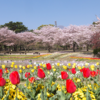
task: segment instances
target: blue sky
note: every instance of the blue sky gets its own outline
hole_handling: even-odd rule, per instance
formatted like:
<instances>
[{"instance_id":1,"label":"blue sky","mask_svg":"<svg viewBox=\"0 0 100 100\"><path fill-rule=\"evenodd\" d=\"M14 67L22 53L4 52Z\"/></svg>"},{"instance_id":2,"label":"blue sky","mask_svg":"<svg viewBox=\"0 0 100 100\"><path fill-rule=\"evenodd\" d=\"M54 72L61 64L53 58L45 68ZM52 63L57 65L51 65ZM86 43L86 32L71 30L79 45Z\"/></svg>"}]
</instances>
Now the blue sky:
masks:
<instances>
[{"instance_id":1,"label":"blue sky","mask_svg":"<svg viewBox=\"0 0 100 100\"><path fill-rule=\"evenodd\" d=\"M2 25L9 22L10 21L16 22L17 21L23 22L24 25L30 29L37 29L37 27L43 24L55 24L55 21L57 21L57 25L62 25L66 27L72 24L73 25L88 25L92 24L93 21L97 21L95 14L96 15L100 18L100 0L0 0L0 25Z\"/></svg>"}]
</instances>

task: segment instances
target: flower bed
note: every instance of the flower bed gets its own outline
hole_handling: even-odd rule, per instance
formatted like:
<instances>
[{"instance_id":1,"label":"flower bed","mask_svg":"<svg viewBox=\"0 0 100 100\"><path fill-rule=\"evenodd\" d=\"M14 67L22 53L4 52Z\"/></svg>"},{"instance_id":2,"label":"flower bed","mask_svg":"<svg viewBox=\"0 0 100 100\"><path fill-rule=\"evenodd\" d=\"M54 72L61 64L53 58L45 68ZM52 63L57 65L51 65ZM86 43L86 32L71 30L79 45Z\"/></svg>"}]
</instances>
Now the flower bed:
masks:
<instances>
[{"instance_id":1,"label":"flower bed","mask_svg":"<svg viewBox=\"0 0 100 100\"><path fill-rule=\"evenodd\" d=\"M23 66L22 65L18 66L13 62L12 62L10 70L7 69L5 65L1 65L2 69L0 69L0 89L1 93L0 98L2 100L29 100L27 99L34 100L99 100L100 98L100 65L98 61L96 64L89 65L89 63L86 63L82 65L84 66L80 66L75 63L67 63L67 65L63 65L59 63L52 64L48 63L39 63L38 66L35 62L33 65L29 65Z\"/></svg>"},{"instance_id":2,"label":"flower bed","mask_svg":"<svg viewBox=\"0 0 100 100\"><path fill-rule=\"evenodd\" d=\"M70 56L70 58L82 59L94 60L100 60L100 58L96 58L88 57L82 57Z\"/></svg>"}]
</instances>

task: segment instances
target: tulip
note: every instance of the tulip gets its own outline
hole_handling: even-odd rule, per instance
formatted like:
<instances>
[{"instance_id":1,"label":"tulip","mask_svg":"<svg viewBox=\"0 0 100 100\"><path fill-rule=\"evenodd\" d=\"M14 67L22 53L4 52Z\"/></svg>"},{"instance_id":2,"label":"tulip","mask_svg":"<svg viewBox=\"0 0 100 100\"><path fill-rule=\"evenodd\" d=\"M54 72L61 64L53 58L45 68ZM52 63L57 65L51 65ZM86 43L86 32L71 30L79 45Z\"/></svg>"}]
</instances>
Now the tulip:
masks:
<instances>
[{"instance_id":1,"label":"tulip","mask_svg":"<svg viewBox=\"0 0 100 100\"><path fill-rule=\"evenodd\" d=\"M20 79L19 75L17 71L13 71L10 75L9 77L12 84L16 85L20 83Z\"/></svg>"},{"instance_id":2,"label":"tulip","mask_svg":"<svg viewBox=\"0 0 100 100\"><path fill-rule=\"evenodd\" d=\"M93 65L90 66L90 67L92 71L94 70L95 66Z\"/></svg>"},{"instance_id":3,"label":"tulip","mask_svg":"<svg viewBox=\"0 0 100 100\"><path fill-rule=\"evenodd\" d=\"M14 65L14 62L12 62L12 65Z\"/></svg>"},{"instance_id":4,"label":"tulip","mask_svg":"<svg viewBox=\"0 0 100 100\"><path fill-rule=\"evenodd\" d=\"M14 66L15 65L11 65L12 69Z\"/></svg>"},{"instance_id":5,"label":"tulip","mask_svg":"<svg viewBox=\"0 0 100 100\"><path fill-rule=\"evenodd\" d=\"M83 76L84 78L88 78L90 75L90 69L88 68L84 68L83 71Z\"/></svg>"},{"instance_id":6,"label":"tulip","mask_svg":"<svg viewBox=\"0 0 100 100\"><path fill-rule=\"evenodd\" d=\"M55 72L56 70L54 67L53 71Z\"/></svg>"},{"instance_id":7,"label":"tulip","mask_svg":"<svg viewBox=\"0 0 100 100\"><path fill-rule=\"evenodd\" d=\"M71 66L71 63L66 64L69 66Z\"/></svg>"},{"instance_id":8,"label":"tulip","mask_svg":"<svg viewBox=\"0 0 100 100\"><path fill-rule=\"evenodd\" d=\"M38 74L37 72L38 77L43 78L45 77L45 74L43 70L42 69L38 69Z\"/></svg>"},{"instance_id":9,"label":"tulip","mask_svg":"<svg viewBox=\"0 0 100 100\"><path fill-rule=\"evenodd\" d=\"M57 63L57 66L60 66L60 63Z\"/></svg>"},{"instance_id":10,"label":"tulip","mask_svg":"<svg viewBox=\"0 0 100 100\"><path fill-rule=\"evenodd\" d=\"M95 77L96 76L96 72L95 71L91 71L91 73L90 71L91 77Z\"/></svg>"},{"instance_id":11,"label":"tulip","mask_svg":"<svg viewBox=\"0 0 100 100\"><path fill-rule=\"evenodd\" d=\"M68 77L68 76L67 72L63 71L61 73L61 78L63 79L67 79Z\"/></svg>"},{"instance_id":12,"label":"tulip","mask_svg":"<svg viewBox=\"0 0 100 100\"><path fill-rule=\"evenodd\" d=\"M31 69L32 74L34 71L34 69Z\"/></svg>"},{"instance_id":13,"label":"tulip","mask_svg":"<svg viewBox=\"0 0 100 100\"><path fill-rule=\"evenodd\" d=\"M41 63L38 65L42 66L42 63Z\"/></svg>"},{"instance_id":14,"label":"tulip","mask_svg":"<svg viewBox=\"0 0 100 100\"><path fill-rule=\"evenodd\" d=\"M34 79L36 78L32 77L30 79L29 77L29 82L32 83L36 80Z\"/></svg>"},{"instance_id":15,"label":"tulip","mask_svg":"<svg viewBox=\"0 0 100 100\"><path fill-rule=\"evenodd\" d=\"M1 70L0 68L0 73L3 74L2 68Z\"/></svg>"},{"instance_id":16,"label":"tulip","mask_svg":"<svg viewBox=\"0 0 100 100\"><path fill-rule=\"evenodd\" d=\"M71 79L67 79L69 80L66 80L66 89L68 93L74 93L76 91L76 87L74 83Z\"/></svg>"},{"instance_id":17,"label":"tulip","mask_svg":"<svg viewBox=\"0 0 100 100\"><path fill-rule=\"evenodd\" d=\"M2 77L3 72L1 68L0 70L0 78L2 78Z\"/></svg>"},{"instance_id":18,"label":"tulip","mask_svg":"<svg viewBox=\"0 0 100 100\"><path fill-rule=\"evenodd\" d=\"M99 62L97 62L96 64L98 67L99 63Z\"/></svg>"},{"instance_id":19,"label":"tulip","mask_svg":"<svg viewBox=\"0 0 100 100\"><path fill-rule=\"evenodd\" d=\"M5 70L5 73L9 73L9 70Z\"/></svg>"},{"instance_id":20,"label":"tulip","mask_svg":"<svg viewBox=\"0 0 100 100\"><path fill-rule=\"evenodd\" d=\"M41 66L38 66L38 70L40 67Z\"/></svg>"},{"instance_id":21,"label":"tulip","mask_svg":"<svg viewBox=\"0 0 100 100\"><path fill-rule=\"evenodd\" d=\"M19 65L19 68L22 68L22 65Z\"/></svg>"},{"instance_id":22,"label":"tulip","mask_svg":"<svg viewBox=\"0 0 100 100\"><path fill-rule=\"evenodd\" d=\"M96 73L100 75L100 70L96 70Z\"/></svg>"},{"instance_id":23,"label":"tulip","mask_svg":"<svg viewBox=\"0 0 100 100\"><path fill-rule=\"evenodd\" d=\"M49 70L47 73L50 74Z\"/></svg>"},{"instance_id":24,"label":"tulip","mask_svg":"<svg viewBox=\"0 0 100 100\"><path fill-rule=\"evenodd\" d=\"M25 75L26 78L29 78L30 76L30 72L26 72Z\"/></svg>"},{"instance_id":25,"label":"tulip","mask_svg":"<svg viewBox=\"0 0 100 100\"><path fill-rule=\"evenodd\" d=\"M36 66L34 66L34 69L36 69Z\"/></svg>"},{"instance_id":26,"label":"tulip","mask_svg":"<svg viewBox=\"0 0 100 100\"><path fill-rule=\"evenodd\" d=\"M76 72L75 68L72 68L71 72L72 70L72 74L75 74Z\"/></svg>"},{"instance_id":27,"label":"tulip","mask_svg":"<svg viewBox=\"0 0 100 100\"><path fill-rule=\"evenodd\" d=\"M67 67L68 66L63 65L63 69L65 69L66 71Z\"/></svg>"},{"instance_id":28,"label":"tulip","mask_svg":"<svg viewBox=\"0 0 100 100\"><path fill-rule=\"evenodd\" d=\"M19 72L22 73L22 70L20 68Z\"/></svg>"},{"instance_id":29,"label":"tulip","mask_svg":"<svg viewBox=\"0 0 100 100\"><path fill-rule=\"evenodd\" d=\"M2 68L5 69L5 65L2 65Z\"/></svg>"},{"instance_id":30,"label":"tulip","mask_svg":"<svg viewBox=\"0 0 100 100\"><path fill-rule=\"evenodd\" d=\"M44 63L43 65L44 69L46 66Z\"/></svg>"},{"instance_id":31,"label":"tulip","mask_svg":"<svg viewBox=\"0 0 100 100\"><path fill-rule=\"evenodd\" d=\"M0 78L0 85L1 87L5 85L6 83L5 79L4 78Z\"/></svg>"},{"instance_id":32,"label":"tulip","mask_svg":"<svg viewBox=\"0 0 100 100\"><path fill-rule=\"evenodd\" d=\"M47 70L51 70L51 65L52 64L48 63L45 65L47 66Z\"/></svg>"},{"instance_id":33,"label":"tulip","mask_svg":"<svg viewBox=\"0 0 100 100\"><path fill-rule=\"evenodd\" d=\"M17 65L15 65L15 68L17 68Z\"/></svg>"},{"instance_id":34,"label":"tulip","mask_svg":"<svg viewBox=\"0 0 100 100\"><path fill-rule=\"evenodd\" d=\"M25 66L23 66L23 69L25 69Z\"/></svg>"}]
</instances>

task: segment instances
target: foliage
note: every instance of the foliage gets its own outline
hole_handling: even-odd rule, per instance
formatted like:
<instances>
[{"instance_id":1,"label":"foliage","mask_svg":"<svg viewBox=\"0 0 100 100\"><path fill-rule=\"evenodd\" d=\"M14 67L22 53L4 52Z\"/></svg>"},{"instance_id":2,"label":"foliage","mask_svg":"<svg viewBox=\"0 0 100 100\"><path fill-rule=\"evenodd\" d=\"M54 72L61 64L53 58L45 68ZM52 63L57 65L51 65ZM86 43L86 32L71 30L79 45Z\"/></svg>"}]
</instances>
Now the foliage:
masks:
<instances>
[{"instance_id":1,"label":"foliage","mask_svg":"<svg viewBox=\"0 0 100 100\"><path fill-rule=\"evenodd\" d=\"M5 24L0 26L1 28L4 27L8 27L10 31L11 30L12 30L16 33L18 33L23 32L28 30L28 28L24 26L22 22L14 22L10 21L9 23L5 23Z\"/></svg>"},{"instance_id":2,"label":"foliage","mask_svg":"<svg viewBox=\"0 0 100 100\"><path fill-rule=\"evenodd\" d=\"M48 26L48 25L42 25L37 28L39 30L45 26ZM51 26L55 26L53 24L49 24L50 27Z\"/></svg>"}]
</instances>

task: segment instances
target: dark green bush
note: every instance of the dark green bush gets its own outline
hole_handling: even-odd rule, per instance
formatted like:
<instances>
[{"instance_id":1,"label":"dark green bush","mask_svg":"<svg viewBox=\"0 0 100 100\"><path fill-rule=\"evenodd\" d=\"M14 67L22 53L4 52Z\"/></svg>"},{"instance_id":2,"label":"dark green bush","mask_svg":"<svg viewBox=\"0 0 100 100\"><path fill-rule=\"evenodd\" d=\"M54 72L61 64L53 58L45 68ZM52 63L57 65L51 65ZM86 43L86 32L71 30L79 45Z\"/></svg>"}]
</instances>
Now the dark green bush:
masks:
<instances>
[{"instance_id":1,"label":"dark green bush","mask_svg":"<svg viewBox=\"0 0 100 100\"><path fill-rule=\"evenodd\" d=\"M94 49L93 52L94 55L98 54L99 51L100 53L100 48L96 49Z\"/></svg>"}]
</instances>

